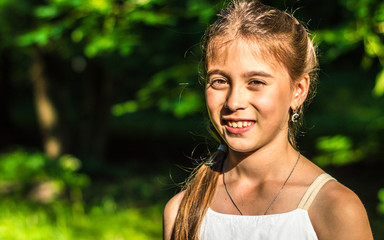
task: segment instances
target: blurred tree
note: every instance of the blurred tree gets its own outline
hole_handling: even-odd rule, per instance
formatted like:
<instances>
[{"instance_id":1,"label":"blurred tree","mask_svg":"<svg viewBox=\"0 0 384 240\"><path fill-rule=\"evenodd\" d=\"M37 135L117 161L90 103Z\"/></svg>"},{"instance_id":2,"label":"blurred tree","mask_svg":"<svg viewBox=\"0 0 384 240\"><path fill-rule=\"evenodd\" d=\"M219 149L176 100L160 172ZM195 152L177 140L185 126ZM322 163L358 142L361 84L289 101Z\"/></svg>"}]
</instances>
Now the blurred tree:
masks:
<instances>
[{"instance_id":1,"label":"blurred tree","mask_svg":"<svg viewBox=\"0 0 384 240\"><path fill-rule=\"evenodd\" d=\"M45 152L54 159L67 151L69 126L67 123L69 115L68 103L69 99L68 80L74 77L83 78L81 83L76 85L81 88L81 104L79 108L78 135L81 153L92 158L103 156L103 151L106 143L107 125L113 82L106 69L103 62L109 54L119 53L127 57L135 46L139 45L140 37L135 31L135 26L141 23L152 25L167 25L173 23L173 18L166 11L156 7L163 1L125 1L92 0L88 1L48 1L44 4L33 6L34 25L24 34L19 37L18 45L23 46L33 46L33 55L31 67L31 78L34 84L36 106L44 139ZM54 54L61 59L49 59L49 54ZM65 74L71 70L67 67L70 60L72 67L72 74ZM52 73L49 69L56 68ZM51 62L55 66L49 66Z\"/></svg>"},{"instance_id":2,"label":"blurred tree","mask_svg":"<svg viewBox=\"0 0 384 240\"><path fill-rule=\"evenodd\" d=\"M312 117L319 129L327 129L328 135L318 137L316 145L318 150L315 160L319 165L345 165L356 161L367 160L374 161L379 160L380 150L384 140L382 134L384 130L383 107L384 101L382 97L384 93L384 2L374 0L340 0L334 4L334 11L338 13L339 19L331 25L326 25L315 31L314 36L320 47L322 65L329 71L328 76L322 75L319 96L321 104ZM328 119L323 116L329 115Z\"/></svg>"},{"instance_id":3,"label":"blurred tree","mask_svg":"<svg viewBox=\"0 0 384 240\"><path fill-rule=\"evenodd\" d=\"M104 147L106 143L107 127L113 82L113 76L108 67L110 58L122 56L129 61L129 56L134 48L140 46L142 40L139 25L156 26L166 26L173 25L179 16L175 15L175 11L162 0L130 1L94 0L72 1L49 0L45 1L3 1L0 9L2 18L7 21L2 22L2 49L16 49L21 54L25 54L31 62L29 72L33 84L36 109L43 138L45 151L52 158L57 158L62 154L71 150L71 142L76 138L80 139L75 145L79 144L82 153L89 157L102 156ZM80 103L71 108L71 88L80 88L80 99L73 100ZM71 129L70 120L73 109L78 110L78 115L76 133ZM14 25L13 21L18 18L24 19L23 24ZM9 76L2 79L3 84L7 83ZM2 71L2 75L7 75L6 71ZM138 81L138 79L129 79L129 81Z\"/></svg>"},{"instance_id":4,"label":"blurred tree","mask_svg":"<svg viewBox=\"0 0 384 240\"><path fill-rule=\"evenodd\" d=\"M381 68L377 75L375 86L373 89L374 96L378 97L384 95L384 45L383 41L384 33L384 2L375 0L340 0L339 3L342 7L340 12L341 12L343 18L342 22L333 27L316 31L316 40L321 43L327 45L324 55L324 58L329 61L335 60L341 55L351 51L361 46L364 46L364 53L362 57L361 65L364 70L370 67L375 67L375 60L378 60Z\"/></svg>"}]
</instances>

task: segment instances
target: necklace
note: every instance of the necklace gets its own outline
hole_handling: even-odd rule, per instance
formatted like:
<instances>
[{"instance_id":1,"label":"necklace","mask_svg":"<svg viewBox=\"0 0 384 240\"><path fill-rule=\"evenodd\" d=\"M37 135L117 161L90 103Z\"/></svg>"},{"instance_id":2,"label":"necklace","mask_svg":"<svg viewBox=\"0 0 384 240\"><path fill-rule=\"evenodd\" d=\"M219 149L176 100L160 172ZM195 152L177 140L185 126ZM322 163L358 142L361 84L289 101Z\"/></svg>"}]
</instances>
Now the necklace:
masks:
<instances>
[{"instance_id":1,"label":"necklace","mask_svg":"<svg viewBox=\"0 0 384 240\"><path fill-rule=\"evenodd\" d=\"M268 207L264 213L265 216L267 213L278 197L287 183L289 179L294 171L299 161L301 155L299 151L299 154L295 164L292 169L282 186L277 194L271 202ZM226 184L225 175L225 168L223 163L223 182L226 192L233 204L241 215L243 215L243 214L233 199L229 192Z\"/></svg>"}]
</instances>

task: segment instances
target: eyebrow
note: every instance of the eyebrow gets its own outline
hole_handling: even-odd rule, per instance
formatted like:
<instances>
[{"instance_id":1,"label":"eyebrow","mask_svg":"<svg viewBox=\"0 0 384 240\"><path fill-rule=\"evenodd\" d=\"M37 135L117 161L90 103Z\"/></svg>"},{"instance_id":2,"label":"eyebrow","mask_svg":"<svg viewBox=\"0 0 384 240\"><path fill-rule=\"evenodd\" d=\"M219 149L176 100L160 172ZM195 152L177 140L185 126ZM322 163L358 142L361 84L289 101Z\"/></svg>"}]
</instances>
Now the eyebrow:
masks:
<instances>
[{"instance_id":1,"label":"eyebrow","mask_svg":"<svg viewBox=\"0 0 384 240\"><path fill-rule=\"evenodd\" d=\"M244 78L248 78L256 76L259 76L268 78L272 78L274 77L270 74L266 72L262 71L248 71L250 72L246 72L241 75ZM214 74L218 74L228 78L231 75L223 71L218 69L215 69L207 72L207 77L209 77Z\"/></svg>"},{"instance_id":2,"label":"eyebrow","mask_svg":"<svg viewBox=\"0 0 384 240\"><path fill-rule=\"evenodd\" d=\"M218 69L215 69L207 72L207 76L208 78L212 75L216 74L224 76L224 77L229 78L229 74L223 71Z\"/></svg>"},{"instance_id":3,"label":"eyebrow","mask_svg":"<svg viewBox=\"0 0 384 240\"><path fill-rule=\"evenodd\" d=\"M265 77L269 78L273 78L274 77L270 74L266 72L262 71L251 71L249 72L244 73L243 72L242 77L247 78L257 76Z\"/></svg>"}]
</instances>

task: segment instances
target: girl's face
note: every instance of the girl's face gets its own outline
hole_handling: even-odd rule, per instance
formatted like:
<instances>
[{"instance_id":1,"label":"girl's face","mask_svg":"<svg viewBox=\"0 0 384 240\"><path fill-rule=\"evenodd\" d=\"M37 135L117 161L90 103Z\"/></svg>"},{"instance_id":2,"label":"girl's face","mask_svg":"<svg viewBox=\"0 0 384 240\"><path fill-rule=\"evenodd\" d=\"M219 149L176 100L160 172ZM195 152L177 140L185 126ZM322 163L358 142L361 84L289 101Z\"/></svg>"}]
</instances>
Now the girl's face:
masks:
<instances>
[{"instance_id":1,"label":"girl's face","mask_svg":"<svg viewBox=\"0 0 384 240\"><path fill-rule=\"evenodd\" d=\"M283 66L276 61L256 56L259 51L255 51L245 40L238 39L215 50L214 58L208 60L206 95L207 107L213 124L231 149L238 152L251 152L271 143L281 143L281 141L288 141L288 129L289 109L297 107L295 100L295 87L292 86L290 76Z\"/></svg>"}]
</instances>

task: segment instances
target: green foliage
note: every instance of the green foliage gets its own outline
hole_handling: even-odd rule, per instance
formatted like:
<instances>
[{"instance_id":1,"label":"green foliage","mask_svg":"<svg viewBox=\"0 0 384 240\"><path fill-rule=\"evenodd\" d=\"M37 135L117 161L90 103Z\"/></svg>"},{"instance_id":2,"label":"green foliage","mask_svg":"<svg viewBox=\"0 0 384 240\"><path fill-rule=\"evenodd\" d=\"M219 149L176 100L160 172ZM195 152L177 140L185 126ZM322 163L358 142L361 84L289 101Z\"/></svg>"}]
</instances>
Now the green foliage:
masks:
<instances>
[{"instance_id":1,"label":"green foliage","mask_svg":"<svg viewBox=\"0 0 384 240\"><path fill-rule=\"evenodd\" d=\"M122 1L100 0L73 0L69 1L55 0L47 0L39 3L22 3L18 5L11 2L3 3L4 7L0 12L7 13L6 8L10 8L17 15L23 16L27 24L1 30L0 34L4 36L3 43L7 41L19 51L37 45L46 52L51 52L65 61L73 61L80 56L88 58L103 58L109 55L120 55L128 58L147 41L145 48L151 47L156 52L159 45L163 46L167 44L166 40L162 40L168 33L164 31L150 35L151 39L157 40L149 43L144 36L146 31L152 31L166 26L173 27L177 25L186 33L196 31L196 21L193 25L185 27L185 21L192 19L198 19L201 25L196 40L200 39L203 29L216 12L215 1L200 0L194 1L174 2L170 0L128 0ZM179 118L199 113L203 102L200 89L190 89L191 85L198 81L196 74L196 64L187 64L183 62L172 65L163 65L142 88L136 92L137 99L128 99L112 108L112 113L116 116L141 110L154 109L172 113ZM11 25L12 19L5 14L3 26ZM165 52L172 50L172 45L165 47ZM133 80L139 83L142 79L138 78ZM180 54L186 49L180 49ZM151 26L151 30L144 30Z\"/></svg>"},{"instance_id":2,"label":"green foliage","mask_svg":"<svg viewBox=\"0 0 384 240\"><path fill-rule=\"evenodd\" d=\"M201 111L203 107L203 98L201 94L202 90L198 89L190 88L189 85L197 85L190 82L190 78L198 82L197 70L196 65L177 65L156 74L152 78L138 93L138 98L144 107L149 107L156 106L159 110L167 112L173 112L176 117L183 117L190 114L194 114Z\"/></svg>"},{"instance_id":3,"label":"green foliage","mask_svg":"<svg viewBox=\"0 0 384 240\"><path fill-rule=\"evenodd\" d=\"M85 175L77 172L81 165L80 161L76 158L70 155L65 155L61 157L56 161L48 159L43 153L35 152L30 152L20 149L12 152L0 155L0 190L2 197L11 197L20 199L29 198L38 202L49 203L54 201L63 196L64 191L70 192L71 201L77 201L81 200L81 190L89 184L89 178Z\"/></svg>"},{"instance_id":4,"label":"green foliage","mask_svg":"<svg viewBox=\"0 0 384 240\"><path fill-rule=\"evenodd\" d=\"M127 113L132 113L136 112L139 108L137 101L134 101L130 100L132 101L127 101L123 103L115 104L112 108L112 114L117 117L120 116L121 116Z\"/></svg>"},{"instance_id":5,"label":"green foliage","mask_svg":"<svg viewBox=\"0 0 384 240\"><path fill-rule=\"evenodd\" d=\"M188 115L193 115L202 111L204 104L204 98L202 94L202 89L194 87L195 83L190 83L191 79L198 83L197 69L196 65L186 64L180 64L155 74L137 93L137 100L130 100L123 103L115 104L112 108L112 112L114 116L120 116L129 113L133 113L137 111L156 108L161 111L173 113L177 118L182 118Z\"/></svg>"},{"instance_id":6,"label":"green foliage","mask_svg":"<svg viewBox=\"0 0 384 240\"><path fill-rule=\"evenodd\" d=\"M326 44L324 56L325 60L334 60L343 54L351 51L358 47L362 43L365 51L362 61L362 65L365 69L372 65L372 59L378 59L380 63L381 68L384 69L384 44L382 40L384 36L384 4L382 1L366 0L350 0L348 1L342 0L338 2L343 6L344 10L350 17L345 17L343 23L335 26L335 27L316 31L316 36L315 40L324 45ZM381 70L381 72L377 74L375 87L373 90L373 95L378 97L384 95L384 78Z\"/></svg>"},{"instance_id":7,"label":"green foliage","mask_svg":"<svg viewBox=\"0 0 384 240\"><path fill-rule=\"evenodd\" d=\"M19 46L23 47L35 44L42 46L47 45L51 39L55 39L59 38L62 33L63 29L61 26L54 26L50 25L46 24L48 25L42 25L33 31L27 33L19 37L18 42Z\"/></svg>"},{"instance_id":8,"label":"green foliage","mask_svg":"<svg viewBox=\"0 0 384 240\"><path fill-rule=\"evenodd\" d=\"M378 97L384 94L384 69L382 69L380 73L377 75L376 82L375 86L373 90L374 96L376 96ZM383 49L384 51L384 48Z\"/></svg>"},{"instance_id":9,"label":"green foliage","mask_svg":"<svg viewBox=\"0 0 384 240\"><path fill-rule=\"evenodd\" d=\"M204 23L209 22L216 13L217 9L216 10L213 6L212 8L212 2L210 2L203 0L191 0L187 2L187 7L188 9L187 14L190 16L197 16L200 21L200 22Z\"/></svg>"},{"instance_id":10,"label":"green foliage","mask_svg":"<svg viewBox=\"0 0 384 240\"><path fill-rule=\"evenodd\" d=\"M378 193L379 204L378 205L378 211L379 213L384 214L384 189L380 189Z\"/></svg>"},{"instance_id":11,"label":"green foliage","mask_svg":"<svg viewBox=\"0 0 384 240\"><path fill-rule=\"evenodd\" d=\"M345 136L339 135L329 137L322 137L318 139L316 146L321 152L313 160L318 166L337 165L343 165L351 163L360 160L363 156L361 150L357 149L357 150L353 148L351 139Z\"/></svg>"},{"instance_id":12,"label":"green foliage","mask_svg":"<svg viewBox=\"0 0 384 240\"><path fill-rule=\"evenodd\" d=\"M32 19L29 26L22 29L21 34L17 33L18 37L17 45L23 47L36 44L43 47L47 45L70 48L74 45L78 45L86 56L92 58L104 53L113 52L117 52L123 55L127 55L131 52L133 47L140 44L138 36L134 31L136 25L142 24L153 25L172 25L175 21L174 16L156 7L163 1L125 1L119 2L107 0L67 1L50 0L44 5L37 5L32 7L33 15L29 17Z\"/></svg>"},{"instance_id":13,"label":"green foliage","mask_svg":"<svg viewBox=\"0 0 384 240\"><path fill-rule=\"evenodd\" d=\"M4 201L0 203L0 239L25 240L25 239L36 240L49 240L54 239L69 240L73 239L80 240L102 239L100 240L130 239L145 240L160 239L162 234L161 221L161 206L154 206L145 210L141 210L132 208L122 208L112 207L116 204L111 200L107 200L100 206L95 206L91 208L89 212L81 215L76 214L72 211L71 207L63 203L56 203L48 207L37 206L20 202Z\"/></svg>"},{"instance_id":14,"label":"green foliage","mask_svg":"<svg viewBox=\"0 0 384 240\"><path fill-rule=\"evenodd\" d=\"M77 173L82 164L78 159L70 155L64 155L57 161L49 160L41 153L19 149L0 156L0 193L2 197L0 204L0 239L22 240L27 239L35 240L54 239L68 240L73 239L85 240L90 239L137 239L148 240L161 238L162 228L161 218L163 205L152 201L150 205L140 208L134 206L128 197L129 206L116 202L113 193L107 191L102 196L98 195L89 202L82 198L85 186L91 187L89 179L86 175ZM129 181L122 187L117 189L122 192L131 189L139 193L130 193L144 199L151 198L155 191L156 184L147 182L148 178L137 178ZM95 185L95 191L100 192L112 187L103 185L103 189ZM70 198L66 199L64 192L68 192ZM135 198L136 203L141 201ZM156 198L158 202L159 193Z\"/></svg>"}]
</instances>

